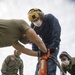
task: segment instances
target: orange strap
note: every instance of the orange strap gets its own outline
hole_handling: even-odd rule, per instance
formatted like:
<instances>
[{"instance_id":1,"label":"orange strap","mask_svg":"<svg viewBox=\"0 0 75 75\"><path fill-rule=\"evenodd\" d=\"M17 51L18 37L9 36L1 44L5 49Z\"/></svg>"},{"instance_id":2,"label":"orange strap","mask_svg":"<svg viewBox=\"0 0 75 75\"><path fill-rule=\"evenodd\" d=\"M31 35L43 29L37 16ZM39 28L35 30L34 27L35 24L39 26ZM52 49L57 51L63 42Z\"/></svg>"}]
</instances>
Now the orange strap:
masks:
<instances>
[{"instance_id":1,"label":"orange strap","mask_svg":"<svg viewBox=\"0 0 75 75\"><path fill-rule=\"evenodd\" d=\"M47 75L47 61L45 60L41 60L40 63L39 68L38 75Z\"/></svg>"},{"instance_id":2,"label":"orange strap","mask_svg":"<svg viewBox=\"0 0 75 75\"><path fill-rule=\"evenodd\" d=\"M47 75L47 59L49 58L50 54L50 49L47 54L43 54L40 58L40 63L39 68L38 75Z\"/></svg>"}]
</instances>

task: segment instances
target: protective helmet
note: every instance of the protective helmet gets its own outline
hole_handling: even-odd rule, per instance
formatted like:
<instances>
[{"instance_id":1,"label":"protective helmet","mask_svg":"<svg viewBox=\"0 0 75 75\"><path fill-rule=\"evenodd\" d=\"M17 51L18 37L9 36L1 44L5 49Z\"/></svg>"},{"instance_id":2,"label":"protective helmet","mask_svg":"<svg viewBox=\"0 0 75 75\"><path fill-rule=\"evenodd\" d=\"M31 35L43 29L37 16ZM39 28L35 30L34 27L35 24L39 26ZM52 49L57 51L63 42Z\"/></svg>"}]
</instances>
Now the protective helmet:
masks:
<instances>
[{"instance_id":1,"label":"protective helmet","mask_svg":"<svg viewBox=\"0 0 75 75\"><path fill-rule=\"evenodd\" d=\"M38 13L37 12L33 12L29 14L28 13L28 17L29 21L33 22L39 19L40 18Z\"/></svg>"},{"instance_id":2,"label":"protective helmet","mask_svg":"<svg viewBox=\"0 0 75 75\"><path fill-rule=\"evenodd\" d=\"M32 8L34 9L30 9L28 13L28 18L30 22L34 22L40 18L41 19L45 18L44 17L44 14L41 10L37 8Z\"/></svg>"}]
</instances>

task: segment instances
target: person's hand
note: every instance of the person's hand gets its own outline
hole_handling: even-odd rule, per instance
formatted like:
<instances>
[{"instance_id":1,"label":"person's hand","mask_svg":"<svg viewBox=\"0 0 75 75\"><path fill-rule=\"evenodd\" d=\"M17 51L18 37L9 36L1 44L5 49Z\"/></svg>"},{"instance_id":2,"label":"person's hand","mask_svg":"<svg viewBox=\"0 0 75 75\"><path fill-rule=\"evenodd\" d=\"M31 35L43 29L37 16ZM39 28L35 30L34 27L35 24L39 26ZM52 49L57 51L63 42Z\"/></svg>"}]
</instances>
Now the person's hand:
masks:
<instances>
[{"instance_id":1,"label":"person's hand","mask_svg":"<svg viewBox=\"0 0 75 75\"><path fill-rule=\"evenodd\" d=\"M40 58L41 59L46 59L47 60L50 56L50 49L48 49L47 53L43 54Z\"/></svg>"},{"instance_id":2,"label":"person's hand","mask_svg":"<svg viewBox=\"0 0 75 75\"><path fill-rule=\"evenodd\" d=\"M48 50L46 53L44 53L40 50L39 52L38 50L38 57L40 57L45 54L47 54Z\"/></svg>"}]
</instances>

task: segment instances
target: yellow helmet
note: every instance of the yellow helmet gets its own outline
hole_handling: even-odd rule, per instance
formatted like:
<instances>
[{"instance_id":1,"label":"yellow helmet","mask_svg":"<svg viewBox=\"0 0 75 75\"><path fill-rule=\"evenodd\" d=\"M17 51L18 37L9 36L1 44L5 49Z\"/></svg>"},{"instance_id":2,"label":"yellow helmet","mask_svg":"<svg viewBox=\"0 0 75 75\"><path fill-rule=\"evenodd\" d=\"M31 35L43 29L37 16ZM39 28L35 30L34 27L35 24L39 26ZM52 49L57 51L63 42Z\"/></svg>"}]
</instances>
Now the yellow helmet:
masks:
<instances>
[{"instance_id":1,"label":"yellow helmet","mask_svg":"<svg viewBox=\"0 0 75 75\"><path fill-rule=\"evenodd\" d=\"M40 17L42 19L44 17L44 13L39 9L35 8L31 9L30 9L28 13L28 18L30 22L33 22L39 19Z\"/></svg>"}]
</instances>

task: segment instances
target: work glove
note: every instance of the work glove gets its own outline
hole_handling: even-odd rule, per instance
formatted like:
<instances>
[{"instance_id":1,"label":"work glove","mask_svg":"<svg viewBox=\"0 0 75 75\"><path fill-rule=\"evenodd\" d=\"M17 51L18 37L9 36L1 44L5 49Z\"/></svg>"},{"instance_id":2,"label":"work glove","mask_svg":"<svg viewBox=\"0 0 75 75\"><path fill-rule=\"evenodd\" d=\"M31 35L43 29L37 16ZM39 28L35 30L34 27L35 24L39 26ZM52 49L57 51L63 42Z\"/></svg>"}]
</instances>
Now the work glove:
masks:
<instances>
[{"instance_id":1,"label":"work glove","mask_svg":"<svg viewBox=\"0 0 75 75\"><path fill-rule=\"evenodd\" d=\"M48 49L46 53L43 53L40 49L38 52L38 57L41 57L42 55L47 53L48 51Z\"/></svg>"},{"instance_id":2,"label":"work glove","mask_svg":"<svg viewBox=\"0 0 75 75\"><path fill-rule=\"evenodd\" d=\"M40 59L48 59L50 56L50 50L48 48L47 53L45 53L41 52L39 55Z\"/></svg>"},{"instance_id":3,"label":"work glove","mask_svg":"<svg viewBox=\"0 0 75 75\"><path fill-rule=\"evenodd\" d=\"M50 50L48 50L48 52L44 54L39 58L41 59L46 59L47 60L50 56Z\"/></svg>"}]
</instances>

